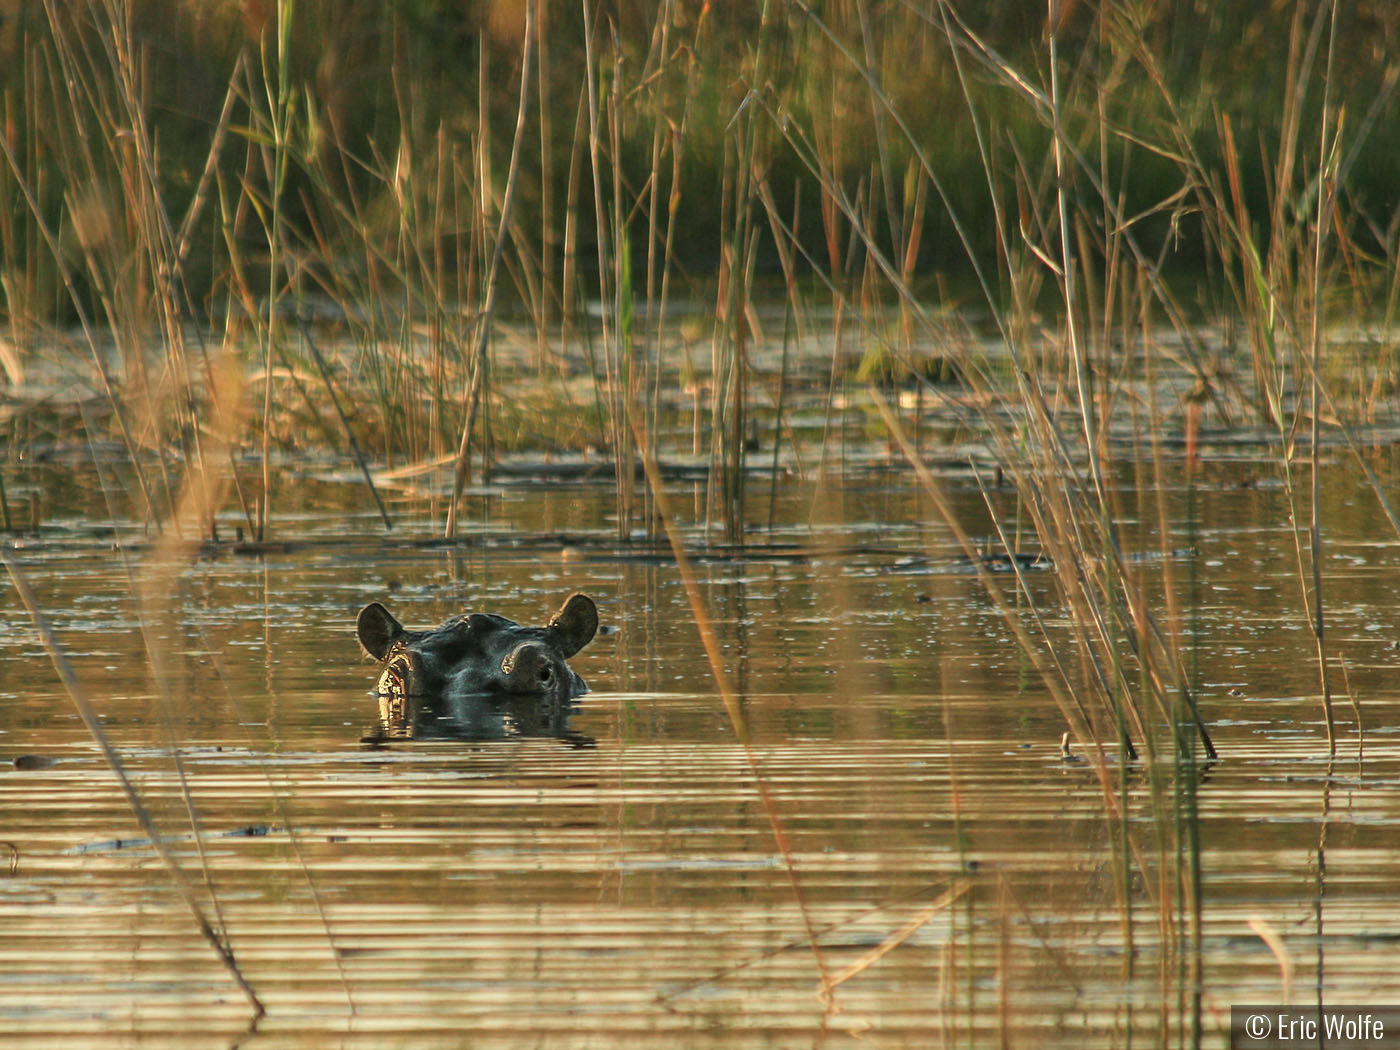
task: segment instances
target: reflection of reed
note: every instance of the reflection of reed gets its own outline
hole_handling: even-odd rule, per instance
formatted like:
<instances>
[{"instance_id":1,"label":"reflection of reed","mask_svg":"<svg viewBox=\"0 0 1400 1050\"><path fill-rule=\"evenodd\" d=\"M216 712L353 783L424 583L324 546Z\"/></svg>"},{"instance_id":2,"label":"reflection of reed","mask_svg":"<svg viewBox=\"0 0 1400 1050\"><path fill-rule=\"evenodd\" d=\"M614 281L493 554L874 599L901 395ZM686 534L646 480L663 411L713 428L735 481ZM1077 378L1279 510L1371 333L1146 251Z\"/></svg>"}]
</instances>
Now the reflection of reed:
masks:
<instances>
[{"instance_id":1,"label":"reflection of reed","mask_svg":"<svg viewBox=\"0 0 1400 1050\"><path fill-rule=\"evenodd\" d=\"M637 443L657 517L669 541L697 630L702 642L714 681L737 739L744 753L749 773L760 796L777 847L782 855L796 904L801 913L820 978L822 993L830 1008L835 1008L834 989L802 887L801 876L779 811L751 746L750 735L740 698L733 685L709 614L707 602L692 569L653 456L637 421L633 419L633 436Z\"/></svg>"},{"instance_id":2,"label":"reflection of reed","mask_svg":"<svg viewBox=\"0 0 1400 1050\"><path fill-rule=\"evenodd\" d=\"M253 1024L265 1014L265 1007L237 964L226 930L220 921L218 930L205 914L181 867L171 852L167 840L160 835L154 820L128 775L121 758L111 743L36 599L19 564L4 545L0 543L0 556L60 678L86 728L100 749L107 764L116 778L130 808L162 860L174 886L190 912L201 933L217 955L253 1008ZM188 790L182 780L182 789L188 802Z\"/></svg>"}]
</instances>

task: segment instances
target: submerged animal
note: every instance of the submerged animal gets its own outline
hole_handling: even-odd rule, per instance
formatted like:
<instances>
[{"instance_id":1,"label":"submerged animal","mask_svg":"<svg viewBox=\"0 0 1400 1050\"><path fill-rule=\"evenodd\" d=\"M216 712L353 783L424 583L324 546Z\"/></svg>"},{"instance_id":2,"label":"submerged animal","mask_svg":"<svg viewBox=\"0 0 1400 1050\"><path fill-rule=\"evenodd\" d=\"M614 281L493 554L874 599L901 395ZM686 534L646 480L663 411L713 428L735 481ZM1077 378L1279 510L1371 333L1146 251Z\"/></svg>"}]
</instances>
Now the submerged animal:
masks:
<instances>
[{"instance_id":1,"label":"submerged animal","mask_svg":"<svg viewBox=\"0 0 1400 1050\"><path fill-rule=\"evenodd\" d=\"M452 618L438 628L419 631L406 629L382 604L375 602L363 607L356 620L359 643L382 664L377 690L380 695L414 696L506 694L532 694L571 699L589 691L582 678L568 667L566 661L591 642L599 624L595 602L585 594L573 593L544 628L526 627L504 617L487 613L465 613Z\"/></svg>"},{"instance_id":2,"label":"submerged animal","mask_svg":"<svg viewBox=\"0 0 1400 1050\"><path fill-rule=\"evenodd\" d=\"M357 617L357 636L365 652L381 662L376 691L380 699L382 731L394 736L445 735L484 737L505 735L508 714L518 732L534 735L563 735L571 700L589 692L586 683L566 662L593 639L599 622L596 605L588 595L573 593L544 627L523 626L502 616L486 613L463 613L430 630L408 630L378 601L365 606Z\"/></svg>"}]
</instances>

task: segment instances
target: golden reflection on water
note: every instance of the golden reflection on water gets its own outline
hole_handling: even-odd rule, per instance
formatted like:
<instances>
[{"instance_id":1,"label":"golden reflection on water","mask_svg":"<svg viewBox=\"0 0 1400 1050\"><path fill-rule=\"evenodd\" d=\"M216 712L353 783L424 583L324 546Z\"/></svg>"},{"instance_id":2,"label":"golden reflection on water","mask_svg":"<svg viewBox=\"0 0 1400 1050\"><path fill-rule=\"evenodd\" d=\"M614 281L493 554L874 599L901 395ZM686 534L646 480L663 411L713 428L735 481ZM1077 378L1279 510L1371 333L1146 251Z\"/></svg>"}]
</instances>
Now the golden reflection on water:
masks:
<instances>
[{"instance_id":1,"label":"golden reflection on water","mask_svg":"<svg viewBox=\"0 0 1400 1050\"><path fill-rule=\"evenodd\" d=\"M0 870L0 1021L7 1046L493 1047L1046 1046L1174 1045L1198 1029L1218 1042L1233 1002L1306 998L1321 984L1334 1002L1398 999L1388 903L1400 866L1394 847L1400 708L1388 686L1394 603L1382 574L1396 552L1339 539L1328 595L1368 736L1360 757L1347 704L1336 711L1349 736L1329 766L1284 551L1222 488L1216 531L1202 531L1193 559L1202 701L1224 759L1198 778L1203 903L1198 928L1179 900L1145 772L1134 768L1125 786L1137 853L1124 910L1115 834L1098 780L1079 754L1060 754L1061 720L967 574L927 552L912 502L881 535L836 534L812 557L717 558L700 566L753 737L753 757L772 806L771 819L717 697L673 571L662 559L504 543L456 550L315 546L260 558L200 560L184 576L158 640L175 658L162 690L152 689L125 568L95 544L32 550L28 568L133 778L269 1012L251 1033L248 1007L195 928L16 610L6 606L0 649L0 841L13 845L14 870ZM466 604L529 620L574 588L592 592L612 628L572 663L595 688L569 726L593 747L546 738L358 743L374 716L371 667L358 658L350 622L362 602L383 597L412 624L434 623ZM1287 950L1286 968L1258 932L1272 930Z\"/></svg>"}]
</instances>

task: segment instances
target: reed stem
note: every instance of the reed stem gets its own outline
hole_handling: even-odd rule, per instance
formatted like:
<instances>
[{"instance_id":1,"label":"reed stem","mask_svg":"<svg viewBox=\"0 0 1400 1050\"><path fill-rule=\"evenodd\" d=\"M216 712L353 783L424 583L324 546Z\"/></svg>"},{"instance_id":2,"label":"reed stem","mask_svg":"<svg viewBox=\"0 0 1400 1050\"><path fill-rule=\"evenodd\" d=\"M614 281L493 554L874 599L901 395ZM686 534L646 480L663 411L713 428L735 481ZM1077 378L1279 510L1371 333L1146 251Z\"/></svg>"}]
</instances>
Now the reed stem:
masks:
<instances>
[{"instance_id":1,"label":"reed stem","mask_svg":"<svg viewBox=\"0 0 1400 1050\"><path fill-rule=\"evenodd\" d=\"M507 241L516 189L529 102L535 39L535 0L525 0L525 21L519 101L515 131L496 235L485 279L485 299L477 325L477 336L472 357L471 383L464 401L464 419L454 469L452 495L448 506L444 535L448 540L456 536L458 510L469 467L470 444L483 386L489 367L489 348L496 303L501 262Z\"/></svg>"}]
</instances>

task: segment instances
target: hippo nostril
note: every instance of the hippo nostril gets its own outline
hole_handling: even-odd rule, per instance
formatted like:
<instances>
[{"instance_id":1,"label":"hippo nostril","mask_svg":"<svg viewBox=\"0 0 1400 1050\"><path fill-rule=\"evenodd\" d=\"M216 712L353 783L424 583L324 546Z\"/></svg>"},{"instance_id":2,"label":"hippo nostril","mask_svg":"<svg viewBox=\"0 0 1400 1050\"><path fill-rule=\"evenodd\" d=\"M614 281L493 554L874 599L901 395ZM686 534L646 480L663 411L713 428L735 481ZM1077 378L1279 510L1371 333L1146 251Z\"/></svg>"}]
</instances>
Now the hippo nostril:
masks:
<instances>
[{"instance_id":1,"label":"hippo nostril","mask_svg":"<svg viewBox=\"0 0 1400 1050\"><path fill-rule=\"evenodd\" d=\"M534 642L526 642L518 646L502 659L501 668L504 679L502 686L507 691L523 693L538 692L551 693L560 687L560 683L569 681L567 667L544 645Z\"/></svg>"}]
</instances>

